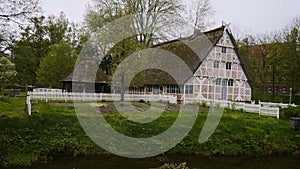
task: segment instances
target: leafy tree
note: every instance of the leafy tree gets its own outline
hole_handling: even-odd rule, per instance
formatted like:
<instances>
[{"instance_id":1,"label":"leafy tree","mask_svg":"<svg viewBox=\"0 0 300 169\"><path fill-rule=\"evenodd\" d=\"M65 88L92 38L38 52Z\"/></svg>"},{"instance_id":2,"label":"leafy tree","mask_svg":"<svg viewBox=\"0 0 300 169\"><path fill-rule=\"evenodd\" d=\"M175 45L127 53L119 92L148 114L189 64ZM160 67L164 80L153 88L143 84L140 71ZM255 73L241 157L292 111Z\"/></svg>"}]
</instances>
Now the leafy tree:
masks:
<instances>
[{"instance_id":1,"label":"leafy tree","mask_svg":"<svg viewBox=\"0 0 300 169\"><path fill-rule=\"evenodd\" d=\"M268 88L272 88L273 94L275 96L275 91L276 85L280 83L282 78L285 72L283 63L285 60L284 49L285 51L284 45L278 37L278 34L268 34L261 36L257 38L251 37L251 36L247 38L240 42L241 46L239 50L245 66L254 86L261 89L266 93Z\"/></svg>"},{"instance_id":2,"label":"leafy tree","mask_svg":"<svg viewBox=\"0 0 300 169\"><path fill-rule=\"evenodd\" d=\"M53 45L50 50L46 57L42 58L41 62L40 67L37 71L37 78L38 84L44 87L50 87L59 88L60 86L60 81L68 75L69 75L72 70L74 69L74 65L77 58L75 53L73 49L72 49L70 45L64 42L61 42L56 45Z\"/></svg>"},{"instance_id":3,"label":"leafy tree","mask_svg":"<svg viewBox=\"0 0 300 169\"><path fill-rule=\"evenodd\" d=\"M14 51L13 49L14 57L14 63L16 64L16 68L18 72L18 78L21 84L29 84L36 85L36 73L40 65L41 59L47 55L52 45L55 45L63 41L69 44L72 44L72 48L75 48L78 53L82 47L82 41L86 39L83 37L79 37L78 33L75 33L75 26L71 25L63 14L58 18L52 16L45 18L46 17L33 18L32 21L33 26L29 26L23 29L21 39L15 42Z\"/></svg>"},{"instance_id":4,"label":"leafy tree","mask_svg":"<svg viewBox=\"0 0 300 169\"><path fill-rule=\"evenodd\" d=\"M8 83L16 76L17 72L15 70L15 65L6 57L0 57L0 78L1 92L3 96L4 86L7 82Z\"/></svg>"},{"instance_id":5,"label":"leafy tree","mask_svg":"<svg viewBox=\"0 0 300 169\"><path fill-rule=\"evenodd\" d=\"M285 71L287 71L287 75L290 86L290 87L294 89L294 93L296 91L295 89L300 89L300 71L299 73L300 65L300 34L299 29L296 27L295 27L288 33L285 39L285 52L286 60L285 64L286 64L288 69Z\"/></svg>"},{"instance_id":6,"label":"leafy tree","mask_svg":"<svg viewBox=\"0 0 300 169\"><path fill-rule=\"evenodd\" d=\"M29 26L23 29L21 39L15 42L13 50L14 63L15 63L18 74L18 79L20 84L26 84L26 86L29 84L36 85L36 76L35 72L36 72L38 68L40 63L40 59L47 54L49 50L50 42L47 35L46 27L44 23L45 21L45 17L40 17L38 18L33 18L32 21L33 27Z\"/></svg>"},{"instance_id":7,"label":"leafy tree","mask_svg":"<svg viewBox=\"0 0 300 169\"><path fill-rule=\"evenodd\" d=\"M120 62L129 55L138 50L147 48L158 42L162 41L171 37L170 30L181 25L182 18L180 16L181 6L178 0L106 0L102 1L98 0L93 0L93 5L89 5L85 19L85 22L90 32L96 32L100 29L103 34L97 39L95 43L102 51L101 55L103 56L107 55L101 65L108 75L111 75ZM117 35L111 33L109 28L107 28L107 24L127 15L132 15L131 19L126 21L130 28L136 31L137 35L127 38L116 44L111 44L111 41L118 41L120 37ZM119 23L112 28L125 26L124 23ZM127 35L126 30L122 30L121 34Z\"/></svg>"}]
</instances>

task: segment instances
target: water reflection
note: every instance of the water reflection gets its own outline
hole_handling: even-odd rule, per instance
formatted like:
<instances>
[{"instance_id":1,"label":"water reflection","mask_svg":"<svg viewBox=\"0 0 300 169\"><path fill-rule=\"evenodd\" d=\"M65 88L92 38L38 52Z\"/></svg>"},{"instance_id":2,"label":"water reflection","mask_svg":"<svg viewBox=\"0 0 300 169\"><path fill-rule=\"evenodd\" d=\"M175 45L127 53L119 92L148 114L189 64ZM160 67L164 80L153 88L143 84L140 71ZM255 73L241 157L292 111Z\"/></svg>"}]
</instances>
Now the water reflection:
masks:
<instances>
[{"instance_id":1,"label":"water reflection","mask_svg":"<svg viewBox=\"0 0 300 169\"><path fill-rule=\"evenodd\" d=\"M161 166L166 163L178 163L187 162L189 168L192 169L300 169L300 158L292 157L283 157L261 158L248 158L244 157L240 158L236 157L214 157L180 156L163 156L144 159L132 159L124 158L113 156L97 156L99 157L94 157L86 158L88 157L74 159L70 158L60 158L50 161L46 164L40 164L29 168L32 169L152 169L157 168ZM28 168L22 168L25 169L30 169Z\"/></svg>"}]
</instances>

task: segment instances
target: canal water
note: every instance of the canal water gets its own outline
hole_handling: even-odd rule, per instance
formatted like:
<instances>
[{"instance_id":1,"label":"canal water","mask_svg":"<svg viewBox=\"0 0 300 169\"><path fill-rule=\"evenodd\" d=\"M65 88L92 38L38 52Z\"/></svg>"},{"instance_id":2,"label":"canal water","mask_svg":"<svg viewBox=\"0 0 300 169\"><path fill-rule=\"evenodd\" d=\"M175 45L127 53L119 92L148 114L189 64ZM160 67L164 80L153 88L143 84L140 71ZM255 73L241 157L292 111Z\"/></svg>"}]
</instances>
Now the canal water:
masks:
<instances>
[{"instance_id":1,"label":"canal water","mask_svg":"<svg viewBox=\"0 0 300 169\"><path fill-rule=\"evenodd\" d=\"M300 169L300 157L267 157L263 158L229 157L210 157L188 156L163 156L144 159L130 159L113 156L99 156L97 157L87 157L72 159L74 158L63 158L61 157L48 162L47 164L40 164L30 167L26 168L22 167L22 169L154 169L159 167L166 163L174 163L179 164L185 161L190 169ZM18 167L13 169L19 169Z\"/></svg>"}]
</instances>

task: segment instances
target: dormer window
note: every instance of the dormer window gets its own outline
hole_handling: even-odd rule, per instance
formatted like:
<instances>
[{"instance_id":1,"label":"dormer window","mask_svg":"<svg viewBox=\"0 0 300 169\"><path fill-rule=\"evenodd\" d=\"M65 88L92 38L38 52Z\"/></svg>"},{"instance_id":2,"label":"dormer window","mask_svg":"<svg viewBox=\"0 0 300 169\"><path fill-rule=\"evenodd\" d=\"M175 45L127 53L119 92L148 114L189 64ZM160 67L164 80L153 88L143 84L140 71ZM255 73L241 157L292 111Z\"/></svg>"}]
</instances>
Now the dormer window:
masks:
<instances>
[{"instance_id":1,"label":"dormer window","mask_svg":"<svg viewBox=\"0 0 300 169\"><path fill-rule=\"evenodd\" d=\"M226 47L222 47L222 53L227 53L227 48Z\"/></svg>"}]
</instances>

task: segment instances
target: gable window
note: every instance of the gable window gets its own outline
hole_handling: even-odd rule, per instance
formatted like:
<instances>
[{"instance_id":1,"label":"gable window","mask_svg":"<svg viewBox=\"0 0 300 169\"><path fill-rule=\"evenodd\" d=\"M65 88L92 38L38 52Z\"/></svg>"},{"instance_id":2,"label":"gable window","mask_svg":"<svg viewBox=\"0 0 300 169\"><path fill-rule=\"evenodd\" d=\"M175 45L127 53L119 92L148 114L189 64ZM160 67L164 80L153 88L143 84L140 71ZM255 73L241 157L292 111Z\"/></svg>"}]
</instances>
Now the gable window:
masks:
<instances>
[{"instance_id":1,"label":"gable window","mask_svg":"<svg viewBox=\"0 0 300 169\"><path fill-rule=\"evenodd\" d=\"M217 79L216 80L216 85L221 85L222 80L219 78Z\"/></svg>"},{"instance_id":2,"label":"gable window","mask_svg":"<svg viewBox=\"0 0 300 169\"><path fill-rule=\"evenodd\" d=\"M227 86L228 82L228 80L227 79L223 79L222 82L222 86Z\"/></svg>"},{"instance_id":3,"label":"gable window","mask_svg":"<svg viewBox=\"0 0 300 169\"><path fill-rule=\"evenodd\" d=\"M219 68L220 66L220 61L214 61L214 68Z\"/></svg>"},{"instance_id":4,"label":"gable window","mask_svg":"<svg viewBox=\"0 0 300 169\"><path fill-rule=\"evenodd\" d=\"M222 47L222 53L227 53L227 48L226 47Z\"/></svg>"},{"instance_id":5,"label":"gable window","mask_svg":"<svg viewBox=\"0 0 300 169\"><path fill-rule=\"evenodd\" d=\"M234 84L234 80L232 79L231 78L228 82L228 86L233 86Z\"/></svg>"},{"instance_id":6,"label":"gable window","mask_svg":"<svg viewBox=\"0 0 300 169\"><path fill-rule=\"evenodd\" d=\"M231 70L232 68L232 63L231 62L227 62L226 64L226 68L227 70Z\"/></svg>"},{"instance_id":7,"label":"gable window","mask_svg":"<svg viewBox=\"0 0 300 169\"><path fill-rule=\"evenodd\" d=\"M193 90L194 86L192 85L186 85L185 88L185 93L188 94L193 94L194 92L193 93L194 89Z\"/></svg>"}]
</instances>

